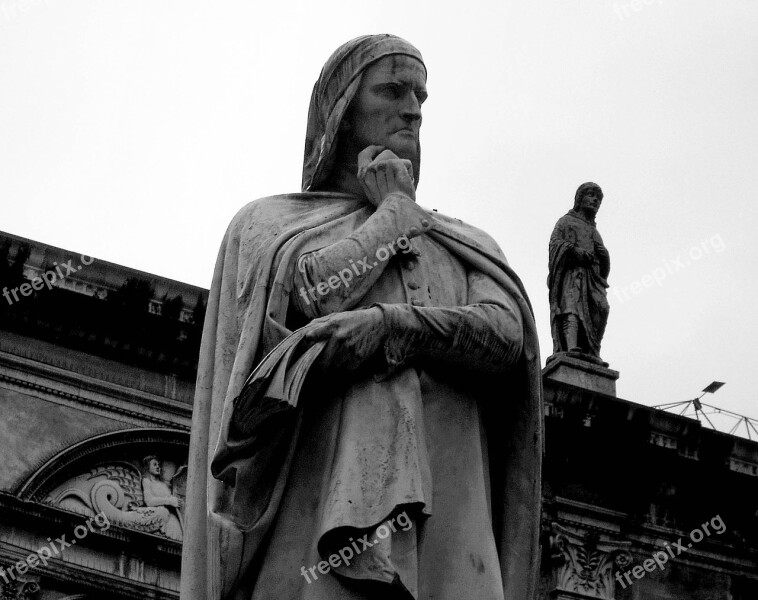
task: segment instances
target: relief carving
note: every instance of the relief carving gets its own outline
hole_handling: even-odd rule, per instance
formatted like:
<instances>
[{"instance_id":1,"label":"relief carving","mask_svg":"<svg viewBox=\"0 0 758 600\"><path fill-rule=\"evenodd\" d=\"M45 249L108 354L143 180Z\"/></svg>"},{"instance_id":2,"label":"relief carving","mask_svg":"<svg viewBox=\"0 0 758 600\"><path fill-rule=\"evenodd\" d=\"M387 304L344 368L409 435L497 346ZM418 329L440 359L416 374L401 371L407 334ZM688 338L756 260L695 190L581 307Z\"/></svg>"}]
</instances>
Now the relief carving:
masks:
<instances>
[{"instance_id":1,"label":"relief carving","mask_svg":"<svg viewBox=\"0 0 758 600\"><path fill-rule=\"evenodd\" d=\"M46 501L67 510L92 516L102 513L113 524L150 533L156 533L181 542L183 535L183 521L184 491L186 484L186 467L167 461L161 462L157 456L149 455L142 460L142 472L135 461L118 461L99 465L59 486L49 494Z\"/></svg>"},{"instance_id":2,"label":"relief carving","mask_svg":"<svg viewBox=\"0 0 758 600\"><path fill-rule=\"evenodd\" d=\"M38 579L34 578L26 578L18 576L10 580L6 578L0 581L0 600L37 600L40 590Z\"/></svg>"},{"instance_id":3,"label":"relief carving","mask_svg":"<svg viewBox=\"0 0 758 600\"><path fill-rule=\"evenodd\" d=\"M551 540L551 555L554 565L555 591L579 594L585 598L598 598L606 600L613 600L615 595L614 566L624 570L633 560L629 550L630 542L601 541L600 537L596 532L575 533L553 522Z\"/></svg>"}]
</instances>

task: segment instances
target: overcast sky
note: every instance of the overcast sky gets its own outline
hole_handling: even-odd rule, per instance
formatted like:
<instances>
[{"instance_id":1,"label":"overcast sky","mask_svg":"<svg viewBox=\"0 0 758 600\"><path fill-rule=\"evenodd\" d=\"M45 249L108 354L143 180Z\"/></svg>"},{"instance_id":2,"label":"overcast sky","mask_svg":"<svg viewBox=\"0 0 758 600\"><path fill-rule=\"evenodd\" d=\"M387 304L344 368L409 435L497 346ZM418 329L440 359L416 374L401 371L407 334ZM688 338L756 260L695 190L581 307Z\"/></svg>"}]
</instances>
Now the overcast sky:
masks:
<instances>
[{"instance_id":1,"label":"overcast sky","mask_svg":"<svg viewBox=\"0 0 758 600\"><path fill-rule=\"evenodd\" d=\"M0 230L184 282L209 287L217 250L230 219L247 202L266 195L299 190L308 100L322 64L338 45L360 34L392 32L419 47L427 64L429 99L424 108L422 175L417 202L483 228L497 240L527 288L536 312L544 360L551 352L546 282L548 240L556 220L571 208L576 187L591 179L606 193L597 224L611 255L610 319L601 354L620 374L618 396L647 405L690 399L714 379L728 384L707 402L758 418L755 344L758 339L756 209L758 182L758 1L683 0L479 2L344 1L260 2L0 0Z\"/></svg>"}]
</instances>

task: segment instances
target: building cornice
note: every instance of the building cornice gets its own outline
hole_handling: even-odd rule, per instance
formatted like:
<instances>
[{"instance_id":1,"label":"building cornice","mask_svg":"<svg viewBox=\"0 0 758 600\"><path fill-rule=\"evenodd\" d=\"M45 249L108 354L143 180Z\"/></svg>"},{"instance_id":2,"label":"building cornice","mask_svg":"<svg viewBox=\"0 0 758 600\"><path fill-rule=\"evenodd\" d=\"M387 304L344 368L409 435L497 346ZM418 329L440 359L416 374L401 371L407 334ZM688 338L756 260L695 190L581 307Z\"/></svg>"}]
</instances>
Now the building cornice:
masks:
<instances>
[{"instance_id":1,"label":"building cornice","mask_svg":"<svg viewBox=\"0 0 758 600\"><path fill-rule=\"evenodd\" d=\"M179 599L178 591L170 590L59 558L48 558L48 565L40 564L34 568L34 574L57 581L75 584L81 591L115 594L120 598L167 600ZM134 548L149 549L149 555L157 557L162 563L179 561L181 554L181 543L161 536L122 527L112 523L106 530L90 529L85 542L88 547L98 548L106 555L123 558L134 557ZM9 493L0 492L0 521L10 521L26 530L57 530L62 528L72 532L75 527L86 523L86 516L36 502L23 500ZM25 560L34 550L0 540L0 564L4 561L12 563Z\"/></svg>"},{"instance_id":2,"label":"building cornice","mask_svg":"<svg viewBox=\"0 0 758 600\"><path fill-rule=\"evenodd\" d=\"M132 388L94 378L5 352L0 351L0 380L16 387L34 391L44 395L46 399L63 405L80 407L111 418L117 415L123 420L136 424L150 423L168 427L190 430L192 407L181 402Z\"/></svg>"}]
</instances>

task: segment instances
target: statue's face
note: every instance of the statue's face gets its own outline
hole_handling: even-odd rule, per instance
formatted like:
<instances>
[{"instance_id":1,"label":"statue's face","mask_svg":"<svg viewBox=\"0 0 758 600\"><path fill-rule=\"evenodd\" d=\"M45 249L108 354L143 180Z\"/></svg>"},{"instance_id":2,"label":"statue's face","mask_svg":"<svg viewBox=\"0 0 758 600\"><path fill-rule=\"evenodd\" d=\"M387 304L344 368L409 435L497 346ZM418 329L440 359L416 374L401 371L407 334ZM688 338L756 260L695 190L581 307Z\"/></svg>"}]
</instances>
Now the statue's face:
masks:
<instances>
[{"instance_id":1,"label":"statue's face","mask_svg":"<svg viewBox=\"0 0 758 600\"><path fill-rule=\"evenodd\" d=\"M157 476L161 474L161 467L159 461L155 459L151 459L149 463L149 470L150 474L155 475Z\"/></svg>"},{"instance_id":2,"label":"statue's face","mask_svg":"<svg viewBox=\"0 0 758 600\"><path fill-rule=\"evenodd\" d=\"M582 212L588 213L592 215L596 215L600 207L602 200L599 192L594 189L589 189L583 196L579 204L579 210Z\"/></svg>"},{"instance_id":3,"label":"statue's face","mask_svg":"<svg viewBox=\"0 0 758 600\"><path fill-rule=\"evenodd\" d=\"M363 75L360 86L346 114L347 141L355 155L370 145L379 145L389 149L401 158L417 161L419 156L419 132L422 118L421 107L427 96L425 71L421 62L407 55L390 55L381 59L367 68Z\"/></svg>"}]
</instances>

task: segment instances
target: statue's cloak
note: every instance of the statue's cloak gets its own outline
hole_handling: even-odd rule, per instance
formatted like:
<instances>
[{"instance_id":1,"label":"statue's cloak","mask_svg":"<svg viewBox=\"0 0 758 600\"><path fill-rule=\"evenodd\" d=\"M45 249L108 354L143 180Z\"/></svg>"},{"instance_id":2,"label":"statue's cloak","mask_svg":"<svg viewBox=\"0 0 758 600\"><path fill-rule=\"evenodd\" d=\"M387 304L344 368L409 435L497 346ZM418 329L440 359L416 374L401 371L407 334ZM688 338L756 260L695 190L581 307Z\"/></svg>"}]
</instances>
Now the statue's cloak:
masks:
<instances>
[{"instance_id":1,"label":"statue's cloak","mask_svg":"<svg viewBox=\"0 0 758 600\"><path fill-rule=\"evenodd\" d=\"M248 204L234 218L221 245L211 287L201 345L191 435L181 582L181 600L218 600L231 598L241 576L250 572L266 547L266 537L276 516L298 436L298 408L291 415L272 420L264 432L243 440L229 434L233 403L251 372L267 353L293 332L287 326L296 257L344 238L374 209L359 199L345 194L313 192L268 197ZM533 314L522 285L491 238L476 228L433 212L433 228L427 233L470 268L484 272L509 293L521 310L524 326L523 350L515 368L502 377L503 403L487 418L493 526L506 600L530 600L535 597L539 560L538 539L541 507L542 411L540 362Z\"/></svg>"}]
</instances>

